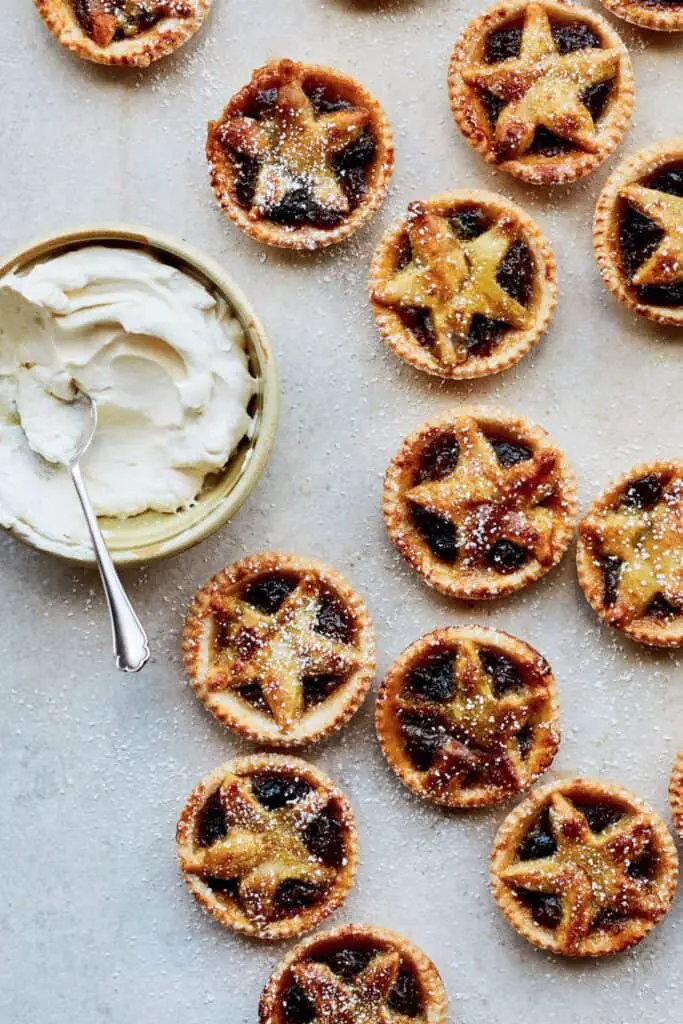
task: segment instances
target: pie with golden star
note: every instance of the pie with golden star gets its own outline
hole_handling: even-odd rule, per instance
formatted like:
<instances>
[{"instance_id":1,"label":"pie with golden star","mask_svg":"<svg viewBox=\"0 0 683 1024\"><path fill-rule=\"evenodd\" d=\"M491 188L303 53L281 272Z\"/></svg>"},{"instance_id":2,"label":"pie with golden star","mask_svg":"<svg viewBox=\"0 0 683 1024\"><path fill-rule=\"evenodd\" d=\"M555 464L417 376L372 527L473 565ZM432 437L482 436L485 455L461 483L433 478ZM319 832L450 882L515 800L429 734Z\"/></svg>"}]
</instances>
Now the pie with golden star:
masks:
<instances>
[{"instance_id":1,"label":"pie with golden star","mask_svg":"<svg viewBox=\"0 0 683 1024\"><path fill-rule=\"evenodd\" d=\"M519 417L500 409L473 406L454 409L426 423L406 439L388 468L384 489L384 518L390 537L402 555L430 585L450 596L465 599L497 598L518 590L543 576L562 558L572 536L576 505L575 475L547 432Z\"/></svg>"},{"instance_id":2,"label":"pie with golden star","mask_svg":"<svg viewBox=\"0 0 683 1024\"><path fill-rule=\"evenodd\" d=\"M551 0L503 0L470 23L453 51L449 72L449 94L455 121L467 140L491 163L531 184L546 185L570 182L587 175L604 162L618 144L630 120L634 102L634 75L626 47L606 20L589 9Z\"/></svg>"},{"instance_id":3,"label":"pie with golden star","mask_svg":"<svg viewBox=\"0 0 683 1024\"><path fill-rule=\"evenodd\" d=\"M515 363L539 340L551 320L557 297L555 261L549 244L531 218L505 197L482 191L462 190L410 203L406 218L390 229L381 242L374 259L370 279L370 293L373 311L382 337L399 356L420 369L444 378L470 378L496 373Z\"/></svg>"},{"instance_id":4,"label":"pie with golden star","mask_svg":"<svg viewBox=\"0 0 683 1024\"><path fill-rule=\"evenodd\" d=\"M188 677L199 699L225 726L252 739L272 746L289 747L312 743L342 726L360 706L373 678L375 666L374 630L364 603L339 573L320 562L293 555L268 553L249 556L213 577L198 592L187 616L183 638L184 661Z\"/></svg>"},{"instance_id":5,"label":"pie with golden star","mask_svg":"<svg viewBox=\"0 0 683 1024\"><path fill-rule=\"evenodd\" d=\"M506 818L496 838L490 863L492 894L511 925L529 941L547 951L568 956L594 957L620 952L641 941L669 910L677 885L678 857L672 837L661 818L633 794L619 786L597 780L575 779L554 783L536 790Z\"/></svg>"},{"instance_id":6,"label":"pie with golden star","mask_svg":"<svg viewBox=\"0 0 683 1024\"><path fill-rule=\"evenodd\" d=\"M590 508L580 524L577 557L579 581L591 606L610 625L620 630L631 639L653 646L676 647L683 646L683 462L674 460L639 465L615 482Z\"/></svg>"},{"instance_id":7,"label":"pie with golden star","mask_svg":"<svg viewBox=\"0 0 683 1024\"><path fill-rule=\"evenodd\" d=\"M481 626L439 628L416 641L393 663L380 688L376 710L376 729L384 755L407 787L423 798L450 807L463 808L490 805L509 798L529 785L549 766L559 746L559 716L555 681L549 665L536 649L508 634Z\"/></svg>"},{"instance_id":8,"label":"pie with golden star","mask_svg":"<svg viewBox=\"0 0 683 1024\"><path fill-rule=\"evenodd\" d=\"M356 80L331 69L285 60L274 61L254 71L250 83L232 97L218 120L209 125L207 151L213 188L223 211L239 228L263 243L286 248L314 249L342 241L371 217L384 199L393 168L393 138L387 118L378 102Z\"/></svg>"},{"instance_id":9,"label":"pie with golden star","mask_svg":"<svg viewBox=\"0 0 683 1024\"><path fill-rule=\"evenodd\" d=\"M185 805L177 827L177 848L181 873L194 898L223 925L259 938L277 940L298 935L313 928L341 905L353 883L357 864L358 837L354 817L346 797L323 772L301 759L275 754L260 754L226 763L200 782Z\"/></svg>"},{"instance_id":10,"label":"pie with golden star","mask_svg":"<svg viewBox=\"0 0 683 1024\"><path fill-rule=\"evenodd\" d=\"M386 929L371 926L347 925L335 930L317 934L297 945L277 966L263 992L259 1009L259 1024L447 1024L447 997L437 969L425 954L401 935Z\"/></svg>"},{"instance_id":11,"label":"pie with golden star","mask_svg":"<svg viewBox=\"0 0 683 1024\"><path fill-rule=\"evenodd\" d=\"M670 800L674 826L679 837L683 840L683 749L678 754L673 771L670 784Z\"/></svg>"},{"instance_id":12,"label":"pie with golden star","mask_svg":"<svg viewBox=\"0 0 683 1024\"><path fill-rule=\"evenodd\" d=\"M199 28L209 13L213 0L34 0L37 9L46 24L63 46L84 59L103 64L143 67L172 52L189 39Z\"/></svg>"},{"instance_id":13,"label":"pie with golden star","mask_svg":"<svg viewBox=\"0 0 683 1024\"><path fill-rule=\"evenodd\" d=\"M678 32L683 31L683 0L600 0L610 13L640 27L653 31L670 32Z\"/></svg>"},{"instance_id":14,"label":"pie with golden star","mask_svg":"<svg viewBox=\"0 0 683 1024\"><path fill-rule=\"evenodd\" d=\"M626 159L609 178L596 207L593 236L595 253L604 283L616 297L637 313L660 323L683 327L683 137L656 144Z\"/></svg>"}]
</instances>

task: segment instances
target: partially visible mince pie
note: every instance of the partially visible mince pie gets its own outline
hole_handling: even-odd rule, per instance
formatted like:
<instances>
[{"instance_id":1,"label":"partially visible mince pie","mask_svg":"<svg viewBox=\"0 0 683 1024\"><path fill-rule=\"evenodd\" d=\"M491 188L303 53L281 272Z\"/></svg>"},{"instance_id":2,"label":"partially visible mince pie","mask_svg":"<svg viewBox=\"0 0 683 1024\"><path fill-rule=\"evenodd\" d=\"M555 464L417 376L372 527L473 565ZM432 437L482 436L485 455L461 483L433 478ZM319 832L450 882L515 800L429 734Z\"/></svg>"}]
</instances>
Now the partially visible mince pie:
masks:
<instances>
[{"instance_id":1,"label":"partially visible mince pie","mask_svg":"<svg viewBox=\"0 0 683 1024\"><path fill-rule=\"evenodd\" d=\"M555 261L550 246L533 220L511 201L489 192L462 190L409 204L406 218L388 232L378 247L371 274L370 287L372 306L382 337L399 356L418 368L445 378L472 378L498 372L518 361L540 338L553 315L557 293Z\"/></svg>"},{"instance_id":2,"label":"partially visible mince pie","mask_svg":"<svg viewBox=\"0 0 683 1024\"><path fill-rule=\"evenodd\" d=\"M598 201L594 224L594 246L600 272L604 282L614 295L637 313L660 323L683 326L683 136L652 146L626 159L611 175Z\"/></svg>"},{"instance_id":3,"label":"partially visible mince pie","mask_svg":"<svg viewBox=\"0 0 683 1024\"><path fill-rule=\"evenodd\" d=\"M187 617L183 638L184 661L188 677L199 699L224 725L252 739L274 746L290 747L316 741L342 725L354 714L367 693L375 668L374 630L363 601L337 572L322 563L299 556L270 553L251 556L221 571L198 591Z\"/></svg>"},{"instance_id":4,"label":"partially visible mince pie","mask_svg":"<svg viewBox=\"0 0 683 1024\"><path fill-rule=\"evenodd\" d=\"M393 138L387 118L379 104L356 80L332 69L285 60L274 61L255 71L249 84L242 88L229 102L218 120L209 125L207 151L213 188L223 211L238 227L261 242L286 248L313 249L339 242L367 221L383 201L393 167Z\"/></svg>"},{"instance_id":5,"label":"partially visible mince pie","mask_svg":"<svg viewBox=\"0 0 683 1024\"><path fill-rule=\"evenodd\" d=\"M543 949L566 956L599 956L620 952L642 940L669 910L677 885L678 858L674 842L662 819L636 796L618 785L587 779L573 779L538 788L504 820L496 838L490 864L492 894L511 925L528 940Z\"/></svg>"},{"instance_id":6,"label":"partially visible mince pie","mask_svg":"<svg viewBox=\"0 0 683 1024\"><path fill-rule=\"evenodd\" d=\"M653 646L677 647L683 645L683 461L661 461L636 467L613 484L590 508L580 524L577 560L579 581L590 604L604 620L634 640Z\"/></svg>"},{"instance_id":7,"label":"partially visible mince pie","mask_svg":"<svg viewBox=\"0 0 683 1024\"><path fill-rule=\"evenodd\" d=\"M385 756L404 783L419 796L450 807L475 807L496 803L529 786L550 764L559 746L558 709L554 677L545 659L529 645L507 634L482 627L453 627L436 630L415 642L393 663L380 689L376 713L377 733Z\"/></svg>"},{"instance_id":8,"label":"partially visible mince pie","mask_svg":"<svg viewBox=\"0 0 683 1024\"><path fill-rule=\"evenodd\" d=\"M683 749L678 754L671 779L670 788L670 799L673 818L675 828L679 836L683 839Z\"/></svg>"},{"instance_id":9,"label":"partially visible mince pie","mask_svg":"<svg viewBox=\"0 0 683 1024\"><path fill-rule=\"evenodd\" d=\"M674 32L683 31L683 0L601 0L605 7L613 14L627 21L644 28L655 31Z\"/></svg>"},{"instance_id":10,"label":"partially visible mince pie","mask_svg":"<svg viewBox=\"0 0 683 1024\"><path fill-rule=\"evenodd\" d=\"M387 470L384 491L384 517L390 537L403 556L430 585L450 596L466 599L496 598L518 590L543 576L563 557L575 527L576 480L562 453L543 429L500 409L473 406L454 409L426 423L406 439Z\"/></svg>"},{"instance_id":11,"label":"partially visible mince pie","mask_svg":"<svg viewBox=\"0 0 683 1024\"><path fill-rule=\"evenodd\" d=\"M34 0L37 8L46 24L64 46L81 57L99 63L115 65L146 66L176 49L196 32L208 14L213 0Z\"/></svg>"},{"instance_id":12,"label":"partially visible mince pie","mask_svg":"<svg viewBox=\"0 0 683 1024\"><path fill-rule=\"evenodd\" d=\"M181 873L194 898L223 925L262 939L282 939L308 931L339 907L352 885L357 865L357 832L352 811L344 795L322 771L300 759L274 754L262 754L229 762L201 781L188 800L177 827L177 847Z\"/></svg>"},{"instance_id":13,"label":"partially visible mince pie","mask_svg":"<svg viewBox=\"0 0 683 1024\"><path fill-rule=\"evenodd\" d=\"M332 931L317 934L297 945L277 966L262 994L259 1011L259 1024L447 1024L447 998L438 970L423 952L397 933L379 927L348 925Z\"/></svg>"},{"instance_id":14,"label":"partially visible mince pie","mask_svg":"<svg viewBox=\"0 0 683 1024\"><path fill-rule=\"evenodd\" d=\"M587 8L565 4L559 0L503 0L472 21L454 49L449 70L449 92L454 117L463 135L489 162L530 183L544 185L571 182L593 171L610 155L619 142L630 120L634 102L634 78L630 57L619 36L605 19Z\"/></svg>"}]
</instances>

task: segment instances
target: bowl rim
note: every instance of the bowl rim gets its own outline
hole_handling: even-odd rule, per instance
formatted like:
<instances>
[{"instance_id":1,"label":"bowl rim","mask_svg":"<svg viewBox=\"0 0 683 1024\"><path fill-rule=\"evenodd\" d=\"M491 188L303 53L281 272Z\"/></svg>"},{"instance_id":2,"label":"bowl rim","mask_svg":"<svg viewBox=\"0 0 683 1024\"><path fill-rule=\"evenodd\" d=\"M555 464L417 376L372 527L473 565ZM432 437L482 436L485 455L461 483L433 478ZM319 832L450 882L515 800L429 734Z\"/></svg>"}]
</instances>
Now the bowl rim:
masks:
<instances>
[{"instance_id":1,"label":"bowl rim","mask_svg":"<svg viewBox=\"0 0 683 1024\"><path fill-rule=\"evenodd\" d=\"M159 230L124 222L104 222L81 226L61 232L44 234L0 257L0 279L13 270L49 256L51 250L115 242L144 245L164 251L187 264L212 282L237 316L258 357L260 371L261 413L256 436L243 470L228 493L199 520L166 540L152 544L109 551L117 567L138 567L182 553L207 538L229 521L250 495L264 471L275 440L280 410L280 385L276 357L264 325L243 290L217 260L178 237ZM71 564L95 567L96 563L92 555L53 547L47 540L43 545L38 535L28 536L14 526L2 526L6 533L27 546Z\"/></svg>"}]
</instances>

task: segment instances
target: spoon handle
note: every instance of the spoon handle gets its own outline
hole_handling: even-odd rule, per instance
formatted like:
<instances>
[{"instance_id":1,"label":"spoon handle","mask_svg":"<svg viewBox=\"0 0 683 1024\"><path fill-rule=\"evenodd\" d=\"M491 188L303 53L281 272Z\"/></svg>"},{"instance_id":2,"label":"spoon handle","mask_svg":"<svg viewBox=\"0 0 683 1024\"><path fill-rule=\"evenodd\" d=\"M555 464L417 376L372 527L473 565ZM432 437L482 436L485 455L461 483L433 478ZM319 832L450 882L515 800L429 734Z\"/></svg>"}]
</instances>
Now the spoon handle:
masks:
<instances>
[{"instance_id":1,"label":"spoon handle","mask_svg":"<svg viewBox=\"0 0 683 1024\"><path fill-rule=\"evenodd\" d=\"M88 495L79 465L75 463L70 465L71 476L88 526L110 614L112 628L113 646L117 667L124 672L139 672L150 658L148 639L122 585L107 548L96 516Z\"/></svg>"}]
</instances>

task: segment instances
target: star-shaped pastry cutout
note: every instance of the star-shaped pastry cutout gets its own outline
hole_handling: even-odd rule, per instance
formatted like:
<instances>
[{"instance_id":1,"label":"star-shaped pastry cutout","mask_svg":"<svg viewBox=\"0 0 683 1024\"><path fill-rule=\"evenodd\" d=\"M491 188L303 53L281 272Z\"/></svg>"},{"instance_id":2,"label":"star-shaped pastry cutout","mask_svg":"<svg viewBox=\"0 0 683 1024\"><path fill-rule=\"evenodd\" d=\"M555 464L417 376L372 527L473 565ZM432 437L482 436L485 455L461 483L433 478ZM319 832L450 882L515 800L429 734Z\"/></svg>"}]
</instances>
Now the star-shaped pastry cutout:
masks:
<instances>
[{"instance_id":1,"label":"star-shaped pastry cutout","mask_svg":"<svg viewBox=\"0 0 683 1024\"><path fill-rule=\"evenodd\" d=\"M637 269L631 280L635 286L669 286L683 281L683 197L677 196L640 185L631 185L621 189L619 194L632 207L655 224L664 232L664 236L654 253Z\"/></svg>"},{"instance_id":2,"label":"star-shaped pastry cutout","mask_svg":"<svg viewBox=\"0 0 683 1024\"><path fill-rule=\"evenodd\" d=\"M652 838L652 828L646 814L629 814L598 833L592 833L585 816L562 793L553 793L550 799L549 814L551 829L557 848L551 857L517 862L501 871L501 879L513 888L556 896L562 901L562 916L555 933L558 944L568 950L577 949L602 916L614 915L618 918L657 918L662 911L662 899L646 880L630 877L628 867L645 855Z\"/></svg>"},{"instance_id":3,"label":"star-shaped pastry cutout","mask_svg":"<svg viewBox=\"0 0 683 1024\"><path fill-rule=\"evenodd\" d=\"M561 55L553 38L550 20L544 6L531 2L527 8L519 57L510 58L494 64L474 63L460 69L465 82L472 87L490 92L506 104L495 125L494 144L500 159L520 158L532 145L537 127L542 127L573 144L577 149L592 153L599 149L596 127L589 111L581 98L590 87L614 79L618 72L622 53L616 48L588 48Z\"/></svg>"},{"instance_id":4,"label":"star-shaped pastry cutout","mask_svg":"<svg viewBox=\"0 0 683 1024\"><path fill-rule=\"evenodd\" d=\"M439 360L447 365L464 361L468 356L465 342L475 314L503 322L516 329L527 329L533 321L530 312L499 285L496 275L518 231L513 219L504 217L472 241L459 241L446 217L432 213L423 203L413 202L408 209L407 233L412 253L412 261L384 283L374 288L373 298L382 305L424 309L431 313Z\"/></svg>"},{"instance_id":5,"label":"star-shaped pastry cutout","mask_svg":"<svg viewBox=\"0 0 683 1024\"><path fill-rule=\"evenodd\" d=\"M313 792L296 804L274 811L268 811L260 805L253 795L248 780L232 775L223 780L219 791L228 833L209 847L196 849L193 853L183 855L182 867L185 872L202 877L237 880L240 903L251 919L271 920L276 914L276 896L281 883L289 880L310 883L323 895L333 876L333 870L323 865L307 848L302 838L305 827L325 809L328 799L323 793Z\"/></svg>"},{"instance_id":6,"label":"star-shaped pastry cutout","mask_svg":"<svg viewBox=\"0 0 683 1024\"><path fill-rule=\"evenodd\" d=\"M216 594L211 602L211 612L219 627L220 643L215 651L213 663L209 671L208 688L213 691L237 688L252 684L259 686L278 726L285 731L293 726L304 712L304 679L318 675L347 676L359 666L359 655L354 647L326 637L315 629L320 603L319 584L312 575L304 575L273 615L263 613L247 602L235 596Z\"/></svg>"},{"instance_id":7,"label":"star-shaped pastry cutout","mask_svg":"<svg viewBox=\"0 0 683 1024\"><path fill-rule=\"evenodd\" d=\"M292 967L292 974L296 983L304 992L315 1009L316 1024L395 1024L408 1019L391 1011L387 1004L387 1000L399 977L401 962L398 952L387 951L378 953L363 971L348 981L340 979L326 964L313 961L304 961Z\"/></svg>"},{"instance_id":8,"label":"star-shaped pastry cutout","mask_svg":"<svg viewBox=\"0 0 683 1024\"><path fill-rule=\"evenodd\" d=\"M504 467L499 463L494 450L474 419L464 418L454 431L459 447L459 457L454 470L443 478L418 484L405 492L408 501L456 524L462 565L483 565L492 546L499 540L508 540L530 551L541 564L552 562L552 540L554 521L552 510L540 504L554 493L558 474L558 460L554 453L546 449L511 467Z\"/></svg>"},{"instance_id":9,"label":"star-shaped pastry cutout","mask_svg":"<svg viewBox=\"0 0 683 1024\"><path fill-rule=\"evenodd\" d=\"M334 158L354 144L364 132L370 119L369 110L359 107L318 115L304 90L294 62L282 61L279 66L280 82L275 103L261 120L239 115L229 118L221 125L221 137L225 145L259 164L251 210L252 216L266 216L291 192L303 188L320 207L332 213L346 214L351 207L333 167Z\"/></svg>"}]
</instances>

